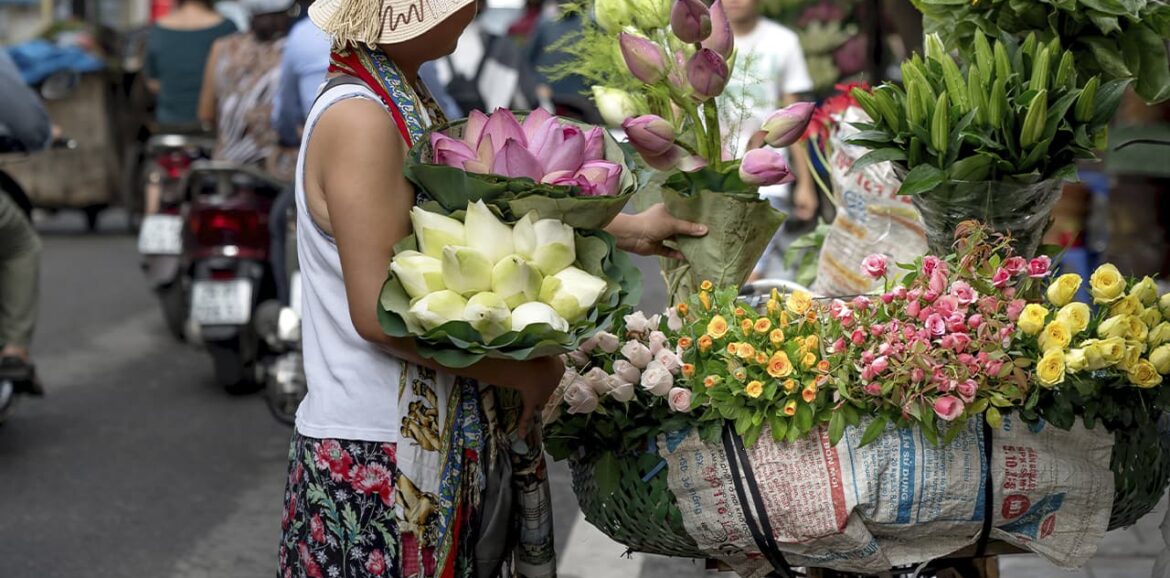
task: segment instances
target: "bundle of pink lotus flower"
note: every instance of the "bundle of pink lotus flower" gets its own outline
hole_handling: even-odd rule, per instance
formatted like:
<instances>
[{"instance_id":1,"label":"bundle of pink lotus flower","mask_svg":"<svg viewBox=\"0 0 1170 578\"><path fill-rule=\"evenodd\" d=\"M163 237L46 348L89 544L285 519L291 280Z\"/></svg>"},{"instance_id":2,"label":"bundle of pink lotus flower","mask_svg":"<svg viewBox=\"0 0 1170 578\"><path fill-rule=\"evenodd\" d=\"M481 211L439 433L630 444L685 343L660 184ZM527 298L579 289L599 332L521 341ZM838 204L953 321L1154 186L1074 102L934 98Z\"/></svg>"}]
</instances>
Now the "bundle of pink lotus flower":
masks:
<instances>
[{"instance_id":1,"label":"bundle of pink lotus flower","mask_svg":"<svg viewBox=\"0 0 1170 578\"><path fill-rule=\"evenodd\" d=\"M604 129L597 127L586 129L553 116L541 109L534 110L521 121L507 109L498 109L490 115L474 110L467 120L460 139L438 132L430 134L434 163L480 174L492 174L509 178L527 178L542 184L579 187L581 196L612 196L618 193L622 172L622 165L605 159Z\"/></svg>"}]
</instances>

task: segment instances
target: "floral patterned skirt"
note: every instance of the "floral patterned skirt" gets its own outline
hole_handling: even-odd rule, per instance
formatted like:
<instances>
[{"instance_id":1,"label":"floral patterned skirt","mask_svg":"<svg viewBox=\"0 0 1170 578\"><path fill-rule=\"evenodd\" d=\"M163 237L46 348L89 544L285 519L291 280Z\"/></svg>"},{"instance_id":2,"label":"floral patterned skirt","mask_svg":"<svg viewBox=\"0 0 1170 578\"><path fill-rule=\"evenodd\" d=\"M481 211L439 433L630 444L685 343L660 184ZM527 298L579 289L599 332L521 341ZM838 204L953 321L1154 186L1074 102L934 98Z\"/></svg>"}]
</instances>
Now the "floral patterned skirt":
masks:
<instances>
[{"instance_id":1,"label":"floral patterned skirt","mask_svg":"<svg viewBox=\"0 0 1170 578\"><path fill-rule=\"evenodd\" d=\"M395 517L396 446L392 444L328 439L322 440L305 437L298 433L293 436L290 448L290 464L282 524L282 537L279 549L279 578L401 578L399 560L400 544Z\"/></svg>"}]
</instances>

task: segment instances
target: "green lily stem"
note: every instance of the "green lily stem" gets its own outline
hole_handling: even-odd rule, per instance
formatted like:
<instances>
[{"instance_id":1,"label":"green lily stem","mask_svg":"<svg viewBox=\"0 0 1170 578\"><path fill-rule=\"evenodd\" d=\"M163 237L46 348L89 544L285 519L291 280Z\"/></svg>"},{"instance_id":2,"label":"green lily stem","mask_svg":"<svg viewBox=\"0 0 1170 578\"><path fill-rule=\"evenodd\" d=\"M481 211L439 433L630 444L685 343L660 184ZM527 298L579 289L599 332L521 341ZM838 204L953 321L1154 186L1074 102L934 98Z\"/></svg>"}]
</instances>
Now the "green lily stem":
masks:
<instances>
[{"instance_id":1,"label":"green lily stem","mask_svg":"<svg viewBox=\"0 0 1170 578\"><path fill-rule=\"evenodd\" d=\"M810 174L825 195L833 204L835 208L840 208L840 204L830 187L826 185L810 156L808 163ZM831 171L828 160L821 148L819 139L814 136L809 139L813 153L820 165L827 168Z\"/></svg>"},{"instance_id":2,"label":"green lily stem","mask_svg":"<svg viewBox=\"0 0 1170 578\"><path fill-rule=\"evenodd\" d=\"M708 154L707 158L711 166L718 172L721 168L723 162L722 157L722 149L721 134L717 103L715 97L703 103L703 112L705 116L708 141Z\"/></svg>"},{"instance_id":3,"label":"green lily stem","mask_svg":"<svg viewBox=\"0 0 1170 578\"><path fill-rule=\"evenodd\" d=\"M692 103L684 102L685 110L692 123L699 155L706 159L710 160L709 141L702 119L696 106Z\"/></svg>"}]
</instances>

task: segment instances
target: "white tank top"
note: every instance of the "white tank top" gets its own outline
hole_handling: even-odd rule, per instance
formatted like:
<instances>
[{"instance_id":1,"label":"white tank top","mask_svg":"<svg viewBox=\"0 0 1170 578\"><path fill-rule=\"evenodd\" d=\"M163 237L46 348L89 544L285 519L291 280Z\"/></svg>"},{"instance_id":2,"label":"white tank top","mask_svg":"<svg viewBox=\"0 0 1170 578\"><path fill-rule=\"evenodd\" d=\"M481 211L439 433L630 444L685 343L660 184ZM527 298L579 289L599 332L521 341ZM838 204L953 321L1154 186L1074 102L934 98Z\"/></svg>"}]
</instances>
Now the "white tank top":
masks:
<instances>
[{"instance_id":1,"label":"white tank top","mask_svg":"<svg viewBox=\"0 0 1170 578\"><path fill-rule=\"evenodd\" d=\"M398 398L399 382L403 374L402 362L379 349L358 334L351 320L338 250L334 240L315 223L308 208L304 185L304 165L308 142L319 119L328 108L341 101L353 98L369 99L383 106L376 94L365 86L343 84L331 88L317 99L307 119L296 172L297 244L302 286L302 331L304 362L308 391L296 414L296 428L303 436L377 442L397 442L399 425Z\"/></svg>"}]
</instances>

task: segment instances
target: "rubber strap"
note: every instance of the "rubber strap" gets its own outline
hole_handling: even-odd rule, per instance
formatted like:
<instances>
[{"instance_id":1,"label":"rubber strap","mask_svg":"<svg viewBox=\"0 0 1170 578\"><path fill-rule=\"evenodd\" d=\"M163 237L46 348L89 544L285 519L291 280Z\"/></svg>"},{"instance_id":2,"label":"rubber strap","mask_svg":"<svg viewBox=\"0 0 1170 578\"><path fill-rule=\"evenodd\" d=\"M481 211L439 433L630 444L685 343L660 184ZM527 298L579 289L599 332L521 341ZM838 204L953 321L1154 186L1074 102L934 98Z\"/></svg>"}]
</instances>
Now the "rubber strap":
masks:
<instances>
[{"instance_id":1,"label":"rubber strap","mask_svg":"<svg viewBox=\"0 0 1170 578\"><path fill-rule=\"evenodd\" d=\"M740 437L733 430L730 421L724 427L722 440L730 467L737 497L741 505L748 527L757 546L769 564L773 567L773 571L769 576L780 578L793 578L795 574L776 543L758 486ZM749 491L759 519L754 516L747 495Z\"/></svg>"},{"instance_id":2,"label":"rubber strap","mask_svg":"<svg viewBox=\"0 0 1170 578\"><path fill-rule=\"evenodd\" d=\"M985 465L984 494L984 509L983 526L977 544L975 557L979 558L985 555L993 526L994 506L994 488L992 470L993 448L993 429L984 418L982 424L984 447L983 457Z\"/></svg>"}]
</instances>

